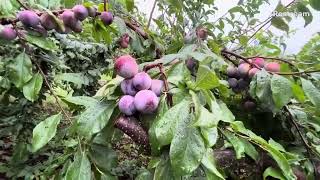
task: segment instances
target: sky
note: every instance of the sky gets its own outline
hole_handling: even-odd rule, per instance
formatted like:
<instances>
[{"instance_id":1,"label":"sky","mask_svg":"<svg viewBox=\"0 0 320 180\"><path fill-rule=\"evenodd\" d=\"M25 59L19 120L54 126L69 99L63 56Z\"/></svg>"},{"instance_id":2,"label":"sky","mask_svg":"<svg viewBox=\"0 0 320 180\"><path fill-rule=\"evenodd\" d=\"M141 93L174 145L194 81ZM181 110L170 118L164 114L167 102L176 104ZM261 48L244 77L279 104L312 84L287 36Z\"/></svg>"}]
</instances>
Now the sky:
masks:
<instances>
[{"instance_id":1,"label":"sky","mask_svg":"<svg viewBox=\"0 0 320 180\"><path fill-rule=\"evenodd\" d=\"M309 7L313 15L313 22L306 27L304 27L304 21L302 17L297 18L293 17L292 21L289 24L290 29L297 29L293 34L291 34L289 38L285 38L285 42L287 45L286 54L294 54L298 53L303 46L312 38L315 33L320 32L320 11L316 11ZM230 9L238 4L238 0L215 0L215 3L219 9L216 15L212 17L212 21L220 17ZM263 5L260 10L262 12L256 17L259 19L264 20L269 17L269 16L278 4L279 0L269 0L270 5ZM154 0L137 0L137 6L141 12L145 13L149 17L152 7ZM277 35L281 36L282 35L286 35L286 33L275 28L271 26L269 29L270 30ZM282 4L287 5L293 0L281 0ZM153 17L157 17L160 13L156 7Z\"/></svg>"}]
</instances>

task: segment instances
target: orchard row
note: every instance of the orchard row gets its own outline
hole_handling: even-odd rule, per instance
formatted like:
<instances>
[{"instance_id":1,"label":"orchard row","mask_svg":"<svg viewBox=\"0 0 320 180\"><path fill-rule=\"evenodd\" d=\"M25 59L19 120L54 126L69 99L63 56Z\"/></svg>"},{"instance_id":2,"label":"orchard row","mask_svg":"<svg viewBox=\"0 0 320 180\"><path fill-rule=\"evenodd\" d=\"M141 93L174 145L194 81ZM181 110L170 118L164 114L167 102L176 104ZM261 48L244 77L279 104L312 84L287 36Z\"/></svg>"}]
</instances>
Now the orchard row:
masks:
<instances>
[{"instance_id":1,"label":"orchard row","mask_svg":"<svg viewBox=\"0 0 320 180\"><path fill-rule=\"evenodd\" d=\"M113 14L110 12L97 12L97 9L94 7L86 7L82 5L77 5L70 9L66 9L57 13L51 13L47 12L41 13L37 13L31 10L24 10L19 12L17 16L17 21L21 22L23 26L27 29L34 30L40 32L43 34L50 30L54 30L59 33L64 34L70 33L71 31L78 33L82 32L82 25L81 21L85 20L88 17L95 17L99 15L99 17L104 24L108 25L112 24L113 20ZM6 25L0 29L0 39L10 41L15 39L18 35L17 29L14 22L14 26L13 24Z\"/></svg>"}]
</instances>

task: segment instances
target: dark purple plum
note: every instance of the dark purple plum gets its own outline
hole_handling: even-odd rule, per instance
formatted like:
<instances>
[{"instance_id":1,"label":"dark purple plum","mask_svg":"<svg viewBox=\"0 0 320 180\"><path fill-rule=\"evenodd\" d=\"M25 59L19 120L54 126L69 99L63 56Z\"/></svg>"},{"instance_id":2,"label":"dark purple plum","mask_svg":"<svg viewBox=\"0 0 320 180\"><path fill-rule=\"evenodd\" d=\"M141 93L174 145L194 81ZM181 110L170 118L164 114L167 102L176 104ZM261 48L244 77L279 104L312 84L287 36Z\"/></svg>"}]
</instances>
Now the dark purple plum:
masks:
<instances>
[{"instance_id":1,"label":"dark purple plum","mask_svg":"<svg viewBox=\"0 0 320 180\"><path fill-rule=\"evenodd\" d=\"M120 38L119 43L120 47L123 48L128 48L130 41L130 36L127 34L125 34Z\"/></svg>"},{"instance_id":2,"label":"dark purple plum","mask_svg":"<svg viewBox=\"0 0 320 180\"><path fill-rule=\"evenodd\" d=\"M138 64L137 64L135 59L129 55L123 55L116 59L115 64L115 69L118 75L122 77L128 79L126 78L131 78L135 76L138 72L139 69Z\"/></svg>"},{"instance_id":3,"label":"dark purple plum","mask_svg":"<svg viewBox=\"0 0 320 180\"><path fill-rule=\"evenodd\" d=\"M232 88L233 88L237 87L238 83L238 80L234 78L229 78L228 81L229 86Z\"/></svg>"},{"instance_id":4,"label":"dark purple plum","mask_svg":"<svg viewBox=\"0 0 320 180\"><path fill-rule=\"evenodd\" d=\"M47 30L52 30L56 28L57 28L58 24L57 23L53 17L47 13L43 13L40 17L40 22L42 26L43 27Z\"/></svg>"},{"instance_id":5,"label":"dark purple plum","mask_svg":"<svg viewBox=\"0 0 320 180\"><path fill-rule=\"evenodd\" d=\"M133 77L133 83L134 87L138 90L145 90L150 88L152 83L152 80L150 76L145 72L141 72L137 74Z\"/></svg>"},{"instance_id":6,"label":"dark purple plum","mask_svg":"<svg viewBox=\"0 0 320 180\"><path fill-rule=\"evenodd\" d=\"M229 66L227 69L227 73L228 77L235 78L239 78L239 73L238 68L237 68L233 66Z\"/></svg>"},{"instance_id":7,"label":"dark purple plum","mask_svg":"<svg viewBox=\"0 0 320 180\"><path fill-rule=\"evenodd\" d=\"M151 86L150 90L154 92L157 96L160 96L162 92L164 86L164 82L161 80L152 80Z\"/></svg>"},{"instance_id":8,"label":"dark purple plum","mask_svg":"<svg viewBox=\"0 0 320 180\"><path fill-rule=\"evenodd\" d=\"M17 33L12 27L6 26L0 31L0 39L3 39L9 41L13 40L17 37Z\"/></svg>"},{"instance_id":9,"label":"dark purple plum","mask_svg":"<svg viewBox=\"0 0 320 180\"><path fill-rule=\"evenodd\" d=\"M88 16L89 14L87 8L82 5L77 5L72 8L72 9L74 13L75 17L76 18L81 21L85 20Z\"/></svg>"},{"instance_id":10,"label":"dark purple plum","mask_svg":"<svg viewBox=\"0 0 320 180\"><path fill-rule=\"evenodd\" d=\"M74 12L73 12L70 10L66 10L61 14L61 18L65 26L67 26L71 28L71 27L75 27L77 23L78 20L77 19L75 16Z\"/></svg>"},{"instance_id":11,"label":"dark purple plum","mask_svg":"<svg viewBox=\"0 0 320 180\"><path fill-rule=\"evenodd\" d=\"M29 10L24 10L19 12L17 17L20 22L21 20L21 23L25 26L30 28L31 27L36 28L38 24L39 26L40 20L40 19L38 15L33 11Z\"/></svg>"},{"instance_id":12,"label":"dark purple plum","mask_svg":"<svg viewBox=\"0 0 320 180\"><path fill-rule=\"evenodd\" d=\"M70 27L72 30L73 31L76 33L81 33L82 31L82 25L81 21L77 21L75 25Z\"/></svg>"},{"instance_id":13,"label":"dark purple plum","mask_svg":"<svg viewBox=\"0 0 320 180\"><path fill-rule=\"evenodd\" d=\"M186 65L189 71L193 74L195 74L197 70L198 66L198 62L195 60L191 58L186 61Z\"/></svg>"},{"instance_id":14,"label":"dark purple plum","mask_svg":"<svg viewBox=\"0 0 320 180\"><path fill-rule=\"evenodd\" d=\"M147 90L141 90L136 94L134 98L134 102L136 109L140 112L144 114L150 114L156 111L157 108L159 103L159 99L153 91Z\"/></svg>"},{"instance_id":15,"label":"dark purple plum","mask_svg":"<svg viewBox=\"0 0 320 180\"><path fill-rule=\"evenodd\" d=\"M244 64L240 64L238 68L239 73L241 77L247 77L248 75L248 73L251 68L250 64L246 63L242 63Z\"/></svg>"},{"instance_id":16,"label":"dark purple plum","mask_svg":"<svg viewBox=\"0 0 320 180\"><path fill-rule=\"evenodd\" d=\"M143 148L148 151L150 148L149 143L149 139L147 131L144 129L140 122L135 117L131 116L119 116L121 117L117 118L114 124L115 127L119 129L124 133L127 135L134 141L140 145L142 145L146 148Z\"/></svg>"},{"instance_id":17,"label":"dark purple plum","mask_svg":"<svg viewBox=\"0 0 320 180\"><path fill-rule=\"evenodd\" d=\"M87 7L89 17L90 16L91 17L95 17L97 13L96 14L97 10L95 7Z\"/></svg>"},{"instance_id":18,"label":"dark purple plum","mask_svg":"<svg viewBox=\"0 0 320 180\"><path fill-rule=\"evenodd\" d=\"M208 36L208 32L207 29L203 28L198 28L196 32L197 37L202 40L206 40Z\"/></svg>"},{"instance_id":19,"label":"dark purple plum","mask_svg":"<svg viewBox=\"0 0 320 180\"><path fill-rule=\"evenodd\" d=\"M126 115L131 116L129 115L133 115L136 111L135 105L134 102L134 97L129 95L126 95L120 98L119 102L118 106L120 111Z\"/></svg>"},{"instance_id":20,"label":"dark purple plum","mask_svg":"<svg viewBox=\"0 0 320 180\"><path fill-rule=\"evenodd\" d=\"M103 12L100 14L100 18L102 22L106 25L108 25L112 24L113 20L113 14L110 12Z\"/></svg>"},{"instance_id":21,"label":"dark purple plum","mask_svg":"<svg viewBox=\"0 0 320 180\"><path fill-rule=\"evenodd\" d=\"M134 88L133 84L132 79L124 79L121 83L121 89L124 94L134 96L137 92L138 91Z\"/></svg>"},{"instance_id":22,"label":"dark purple plum","mask_svg":"<svg viewBox=\"0 0 320 180\"><path fill-rule=\"evenodd\" d=\"M248 100L249 101L245 101L243 105L244 109L247 111L251 111L255 109L256 108L256 104L252 101Z\"/></svg>"},{"instance_id":23,"label":"dark purple plum","mask_svg":"<svg viewBox=\"0 0 320 180\"><path fill-rule=\"evenodd\" d=\"M238 86L240 90L244 90L248 88L249 84L250 83L246 80L241 78L241 79L238 80Z\"/></svg>"}]
</instances>

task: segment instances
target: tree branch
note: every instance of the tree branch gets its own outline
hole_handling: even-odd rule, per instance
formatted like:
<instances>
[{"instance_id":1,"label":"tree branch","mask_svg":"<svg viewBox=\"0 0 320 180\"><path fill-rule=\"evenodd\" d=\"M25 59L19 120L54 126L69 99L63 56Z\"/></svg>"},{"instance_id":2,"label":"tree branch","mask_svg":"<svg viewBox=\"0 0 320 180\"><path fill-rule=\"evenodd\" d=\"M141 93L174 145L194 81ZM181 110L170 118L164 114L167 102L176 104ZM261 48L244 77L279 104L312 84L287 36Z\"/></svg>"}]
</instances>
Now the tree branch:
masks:
<instances>
[{"instance_id":1,"label":"tree branch","mask_svg":"<svg viewBox=\"0 0 320 180\"><path fill-rule=\"evenodd\" d=\"M229 51L225 49L224 49L221 51L221 55L225 57L227 56L225 55L230 55L236 57L236 58L244 60L244 61L252 66L257 68L257 69L261 70L262 68L259 67L249 61L248 59L252 58L251 57L247 58L233 52ZM274 72L266 71L272 74L285 75L300 75L307 74L316 73L320 72L320 70L308 70L310 71L293 72ZM231 62L233 61L230 61L230 58L225 58L228 60ZM274 58L268 58L271 59L276 59ZM277 58L278 60L281 58ZM283 62L285 62L284 60Z\"/></svg>"},{"instance_id":2,"label":"tree branch","mask_svg":"<svg viewBox=\"0 0 320 180\"><path fill-rule=\"evenodd\" d=\"M154 3L150 14L147 26L147 29L149 29L151 22L154 11L158 0L154 0Z\"/></svg>"},{"instance_id":3,"label":"tree branch","mask_svg":"<svg viewBox=\"0 0 320 180\"><path fill-rule=\"evenodd\" d=\"M27 10L29 10L29 9L25 4L20 1L22 0L16 0L20 5L22 7Z\"/></svg>"}]
</instances>

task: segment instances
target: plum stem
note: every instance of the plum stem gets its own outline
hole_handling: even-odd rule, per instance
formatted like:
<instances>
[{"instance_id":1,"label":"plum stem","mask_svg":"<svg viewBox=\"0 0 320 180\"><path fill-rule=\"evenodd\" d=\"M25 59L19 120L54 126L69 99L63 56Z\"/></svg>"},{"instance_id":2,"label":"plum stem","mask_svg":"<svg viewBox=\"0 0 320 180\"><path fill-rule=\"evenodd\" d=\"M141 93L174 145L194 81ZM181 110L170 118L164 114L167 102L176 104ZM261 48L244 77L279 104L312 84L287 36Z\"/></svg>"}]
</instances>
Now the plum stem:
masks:
<instances>
[{"instance_id":1,"label":"plum stem","mask_svg":"<svg viewBox=\"0 0 320 180\"><path fill-rule=\"evenodd\" d=\"M167 101L170 107L173 105L172 98L170 94L168 94L169 90L169 87L166 74L165 73L165 69L164 71L163 64L161 63L154 63L156 64L151 64L144 66L143 71L147 72L152 69L155 68L159 68L159 71L161 75L164 82L164 92L167 96Z\"/></svg>"},{"instance_id":2,"label":"plum stem","mask_svg":"<svg viewBox=\"0 0 320 180\"><path fill-rule=\"evenodd\" d=\"M240 55L233 52L229 51L225 49L224 48L221 52L221 55L234 64L235 64L228 55L230 55L236 57L237 59L241 59L252 66L257 68L258 69L260 70L263 69L254 64L249 61L249 59L252 57L244 57ZM320 69L316 69L318 70L313 70L297 72L274 72L266 71L272 74L285 75L300 75L314 73L320 72ZM267 59L271 59L280 60L280 58L265 58ZM284 60L283 62L285 62Z\"/></svg>"}]
</instances>

